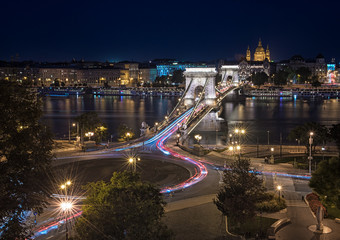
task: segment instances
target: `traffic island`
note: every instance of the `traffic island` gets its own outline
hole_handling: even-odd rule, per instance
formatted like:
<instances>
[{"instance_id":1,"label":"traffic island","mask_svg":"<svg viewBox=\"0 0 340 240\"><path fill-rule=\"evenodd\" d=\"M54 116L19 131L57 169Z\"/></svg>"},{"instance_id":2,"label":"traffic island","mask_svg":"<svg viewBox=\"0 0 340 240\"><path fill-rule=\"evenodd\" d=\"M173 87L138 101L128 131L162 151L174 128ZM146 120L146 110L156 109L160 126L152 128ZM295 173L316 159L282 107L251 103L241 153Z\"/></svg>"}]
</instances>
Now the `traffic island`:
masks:
<instances>
[{"instance_id":1,"label":"traffic island","mask_svg":"<svg viewBox=\"0 0 340 240\"><path fill-rule=\"evenodd\" d=\"M275 236L276 232L277 232L282 228L285 226L286 226L291 223L291 220L288 218L284 218L280 219L271 225L269 229L268 227L267 234L267 238L270 239L276 239Z\"/></svg>"}]
</instances>

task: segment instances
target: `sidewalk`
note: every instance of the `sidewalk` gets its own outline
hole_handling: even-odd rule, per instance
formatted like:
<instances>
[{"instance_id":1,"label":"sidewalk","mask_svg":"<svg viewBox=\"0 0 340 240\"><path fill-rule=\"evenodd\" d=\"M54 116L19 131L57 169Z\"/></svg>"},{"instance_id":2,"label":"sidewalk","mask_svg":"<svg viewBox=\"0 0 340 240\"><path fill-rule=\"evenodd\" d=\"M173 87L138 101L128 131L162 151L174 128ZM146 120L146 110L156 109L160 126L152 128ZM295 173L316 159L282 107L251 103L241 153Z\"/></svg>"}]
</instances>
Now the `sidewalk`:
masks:
<instances>
[{"instance_id":1,"label":"sidewalk","mask_svg":"<svg viewBox=\"0 0 340 240\"><path fill-rule=\"evenodd\" d=\"M308 181L304 180L288 178L289 177L278 177L269 175L264 177L266 186L268 190L275 191L277 185L282 185L282 194L286 200L287 206L288 208L276 213L262 214L262 216L276 219L287 218L291 219L291 223L277 232L276 239L287 240L315 240L319 239L338 240L340 239L340 224L335 223L335 221L331 219L324 219L324 225L332 229L331 233L321 235L321 238L308 229L308 227L317 223L316 219L313 215L308 205L302 200L302 196L304 196L312 191L308 185ZM277 172L306 175L308 170L297 169L293 168L292 164L283 163L279 164L265 164L263 158L256 158L256 151L247 155L248 158L251 158L251 163L253 167L260 171ZM215 164L221 166L226 162L232 162L233 160L227 150L221 153L213 151L203 157L194 156L188 153L185 155L189 155L196 159L198 159L211 164ZM170 203L169 212L174 210L187 208L186 204L191 200L203 201L204 197L203 195L201 200L197 199L189 199L180 201L177 203ZM177 151L184 152L181 148L175 147L174 140L169 140L167 145ZM196 204L194 201L193 206L197 206ZM289 150L293 150L290 147Z\"/></svg>"}]
</instances>

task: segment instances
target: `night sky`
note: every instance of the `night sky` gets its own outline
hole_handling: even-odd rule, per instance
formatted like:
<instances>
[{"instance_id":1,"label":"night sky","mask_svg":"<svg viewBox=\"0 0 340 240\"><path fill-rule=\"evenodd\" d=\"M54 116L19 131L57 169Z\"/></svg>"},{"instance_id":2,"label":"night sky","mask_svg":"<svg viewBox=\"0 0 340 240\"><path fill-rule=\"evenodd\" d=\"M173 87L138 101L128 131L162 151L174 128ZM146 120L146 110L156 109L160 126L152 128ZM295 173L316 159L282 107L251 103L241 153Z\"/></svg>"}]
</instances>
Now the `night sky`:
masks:
<instances>
[{"instance_id":1,"label":"night sky","mask_svg":"<svg viewBox=\"0 0 340 240\"><path fill-rule=\"evenodd\" d=\"M334 0L327 1L297 0L241 0L207 1L136 1L130 0L122 1L106 0L88 1L54 1L50 0L42 1L21 1L2 1L1 8L1 17L0 60L10 60L11 56L19 55L21 60L52 61L69 61L73 58L78 59L106 61L119 61L126 60L143 61L159 58L174 58L179 60L198 61L205 61L217 59L224 59L233 60L240 54L244 55L249 44L252 55L260 37L265 47L269 44L272 60L281 60L289 58L295 54L300 54L306 58L313 58L319 53L323 53L327 60L334 57L339 61L340 55L339 37L340 1Z\"/></svg>"}]
</instances>

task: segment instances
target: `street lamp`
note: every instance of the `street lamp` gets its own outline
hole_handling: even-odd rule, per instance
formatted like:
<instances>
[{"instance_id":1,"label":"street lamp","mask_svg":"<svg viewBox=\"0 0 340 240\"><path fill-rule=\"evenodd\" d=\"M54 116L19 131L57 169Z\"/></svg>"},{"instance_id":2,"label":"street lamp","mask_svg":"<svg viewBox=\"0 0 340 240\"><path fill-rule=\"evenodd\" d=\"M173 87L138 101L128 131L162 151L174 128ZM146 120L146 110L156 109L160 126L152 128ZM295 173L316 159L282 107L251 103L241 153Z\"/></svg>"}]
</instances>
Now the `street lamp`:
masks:
<instances>
[{"instance_id":1,"label":"street lamp","mask_svg":"<svg viewBox=\"0 0 340 240\"><path fill-rule=\"evenodd\" d=\"M199 145L200 143L201 138L202 140L202 136L198 134L193 137L196 139L196 140Z\"/></svg>"},{"instance_id":2,"label":"street lamp","mask_svg":"<svg viewBox=\"0 0 340 240\"><path fill-rule=\"evenodd\" d=\"M245 129L240 129L236 128L234 131L236 135L237 133L238 137L238 141L240 144L241 140L240 142L241 136L240 135L243 134L241 135L245 134L246 130L245 132Z\"/></svg>"},{"instance_id":3,"label":"street lamp","mask_svg":"<svg viewBox=\"0 0 340 240\"><path fill-rule=\"evenodd\" d=\"M309 153L308 159L309 161L309 174L311 174L311 162L313 158L312 155L312 151L313 137L314 133L312 132L310 132L309 135L310 135L309 138L309 146L310 144Z\"/></svg>"},{"instance_id":4,"label":"street lamp","mask_svg":"<svg viewBox=\"0 0 340 240\"><path fill-rule=\"evenodd\" d=\"M282 187L283 186L279 185L278 184L277 189L279 192L279 200L281 200L281 191Z\"/></svg>"},{"instance_id":5,"label":"street lamp","mask_svg":"<svg viewBox=\"0 0 340 240\"><path fill-rule=\"evenodd\" d=\"M179 143L179 140L181 135L179 133L175 136L177 136L177 140L176 144L178 147Z\"/></svg>"},{"instance_id":6,"label":"street lamp","mask_svg":"<svg viewBox=\"0 0 340 240\"><path fill-rule=\"evenodd\" d=\"M72 202L70 202L67 200L60 203L60 208L63 213L64 213L65 219L66 235L66 240L70 239L68 237L68 224L67 226L68 219L68 215L71 213L73 206Z\"/></svg>"},{"instance_id":7,"label":"street lamp","mask_svg":"<svg viewBox=\"0 0 340 240\"><path fill-rule=\"evenodd\" d=\"M236 151L237 149L240 157L241 154L241 147L242 146L238 145L236 147Z\"/></svg>"},{"instance_id":8,"label":"street lamp","mask_svg":"<svg viewBox=\"0 0 340 240\"><path fill-rule=\"evenodd\" d=\"M69 135L68 133L69 137L68 135L69 141L70 143L71 137L71 125L69 120ZM72 123L72 127L75 127L77 124L76 123ZM78 133L78 126L77 128L77 135Z\"/></svg>"},{"instance_id":9,"label":"street lamp","mask_svg":"<svg viewBox=\"0 0 340 240\"><path fill-rule=\"evenodd\" d=\"M65 217L66 236L66 240L68 240L68 227L67 222L68 220L68 216L71 211L73 207L73 203L69 201L67 194L67 188L73 183L69 180L68 179L65 183L60 185L60 189L64 191L65 191L65 195L64 199L60 204L60 208L63 213L64 213Z\"/></svg>"},{"instance_id":10,"label":"street lamp","mask_svg":"<svg viewBox=\"0 0 340 240\"><path fill-rule=\"evenodd\" d=\"M297 152L299 152L300 143L300 139L296 139L297 143L298 143L298 147Z\"/></svg>"},{"instance_id":11,"label":"street lamp","mask_svg":"<svg viewBox=\"0 0 340 240\"><path fill-rule=\"evenodd\" d=\"M157 133L158 122L155 122L155 130Z\"/></svg>"},{"instance_id":12,"label":"street lamp","mask_svg":"<svg viewBox=\"0 0 340 240\"><path fill-rule=\"evenodd\" d=\"M129 141L130 137L131 137L131 133L129 131L128 133L127 131L126 136L127 141Z\"/></svg>"},{"instance_id":13,"label":"street lamp","mask_svg":"<svg viewBox=\"0 0 340 240\"><path fill-rule=\"evenodd\" d=\"M274 163L274 148L269 149L271 150L271 156L270 161L273 165Z\"/></svg>"},{"instance_id":14,"label":"street lamp","mask_svg":"<svg viewBox=\"0 0 340 240\"><path fill-rule=\"evenodd\" d=\"M137 169L137 161L138 161L142 160L138 157L130 157L128 160L129 164L132 164L132 168L135 173L136 173Z\"/></svg>"},{"instance_id":15,"label":"street lamp","mask_svg":"<svg viewBox=\"0 0 340 240\"><path fill-rule=\"evenodd\" d=\"M86 135L84 136L89 137L89 142L91 140L91 136L95 135L94 134L93 132L88 132L84 134Z\"/></svg>"},{"instance_id":16,"label":"street lamp","mask_svg":"<svg viewBox=\"0 0 340 240\"><path fill-rule=\"evenodd\" d=\"M270 138L269 137L270 131L268 129L267 134L267 138L268 148L270 144Z\"/></svg>"}]
</instances>

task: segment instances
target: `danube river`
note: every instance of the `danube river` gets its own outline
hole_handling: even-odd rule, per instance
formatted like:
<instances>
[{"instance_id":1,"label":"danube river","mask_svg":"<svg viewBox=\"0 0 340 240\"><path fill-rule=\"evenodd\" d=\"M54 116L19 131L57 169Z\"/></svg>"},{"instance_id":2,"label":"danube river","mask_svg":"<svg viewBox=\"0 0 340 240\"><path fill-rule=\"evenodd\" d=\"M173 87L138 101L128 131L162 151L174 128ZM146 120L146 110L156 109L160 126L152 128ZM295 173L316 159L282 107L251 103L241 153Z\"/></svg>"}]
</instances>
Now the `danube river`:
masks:
<instances>
[{"instance_id":1,"label":"danube river","mask_svg":"<svg viewBox=\"0 0 340 240\"><path fill-rule=\"evenodd\" d=\"M340 123L340 100L336 99L320 100L307 100L297 99L297 100L277 98L248 98L244 101L240 102L227 102L223 104L223 111L221 115L227 122L229 130L236 126L241 126L247 129L248 143L255 143L258 137L260 143L267 143L269 134L270 143L279 143L280 133L282 133L283 142L286 142L287 135L291 129L304 122L313 121L329 126ZM115 137L119 124L123 123L134 129L137 134L140 134L139 129L143 121L150 125L162 120L166 114L170 113L177 102L179 98L169 97L147 97L143 98L137 97L102 96L104 97L86 96L77 97L71 96L69 97L43 97L43 119L47 125L51 128L54 133L56 138L68 138L68 133L69 125L75 117L85 112L93 111L97 112L102 121L107 124L110 133Z\"/></svg>"}]
</instances>

